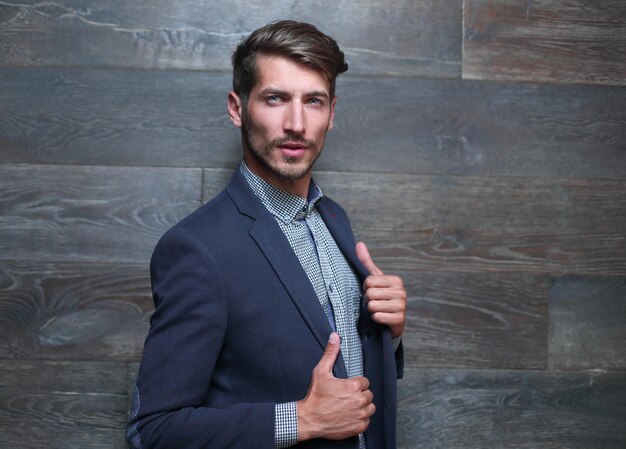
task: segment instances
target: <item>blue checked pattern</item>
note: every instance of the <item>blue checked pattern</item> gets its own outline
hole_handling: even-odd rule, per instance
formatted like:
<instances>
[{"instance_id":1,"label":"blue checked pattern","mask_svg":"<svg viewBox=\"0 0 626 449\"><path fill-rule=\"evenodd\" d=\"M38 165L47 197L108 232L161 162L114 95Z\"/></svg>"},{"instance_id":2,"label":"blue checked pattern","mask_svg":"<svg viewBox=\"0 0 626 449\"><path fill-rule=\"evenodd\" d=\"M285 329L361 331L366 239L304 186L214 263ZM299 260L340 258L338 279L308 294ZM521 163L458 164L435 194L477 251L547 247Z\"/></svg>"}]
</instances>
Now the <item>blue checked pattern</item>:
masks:
<instances>
[{"instance_id":1,"label":"blue checked pattern","mask_svg":"<svg viewBox=\"0 0 626 449\"><path fill-rule=\"evenodd\" d=\"M322 307L331 325L341 336L341 351L349 377L363 376L363 361L361 341L357 331L361 293L361 286L358 277L337 246L316 208L317 203L323 198L321 190L313 183L308 200L282 191L272 186L251 172L243 161L240 166L240 170L253 191L276 220L279 226L289 242L313 286ZM284 448L297 443L297 411L295 402L283 404L277 404L275 410L275 444L277 448ZM359 435L359 448L365 448L363 435Z\"/></svg>"}]
</instances>

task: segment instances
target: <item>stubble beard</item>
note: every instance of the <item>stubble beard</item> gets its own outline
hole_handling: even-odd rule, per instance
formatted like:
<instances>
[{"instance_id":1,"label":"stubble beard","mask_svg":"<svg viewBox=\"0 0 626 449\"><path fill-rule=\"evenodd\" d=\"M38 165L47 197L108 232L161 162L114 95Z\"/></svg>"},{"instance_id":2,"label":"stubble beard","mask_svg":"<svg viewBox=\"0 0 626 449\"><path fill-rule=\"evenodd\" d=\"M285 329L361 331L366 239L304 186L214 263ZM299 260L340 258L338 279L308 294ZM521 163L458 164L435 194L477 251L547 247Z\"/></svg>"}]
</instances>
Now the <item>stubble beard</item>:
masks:
<instances>
[{"instance_id":1,"label":"stubble beard","mask_svg":"<svg viewBox=\"0 0 626 449\"><path fill-rule=\"evenodd\" d=\"M304 139L303 135L295 134L291 134L256 145L252 142L251 133L247 124L248 118L245 113L242 122L242 135L245 143L252 157L267 169L281 179L294 180L300 179L308 173L318 158L321 154L321 149L315 154L315 158L308 163L303 163L302 158L290 157L281 155L282 161L286 163L286 166L279 166L273 165L271 157L273 152L279 146L289 142L302 144L307 147L306 151L315 151L316 145L314 141Z\"/></svg>"}]
</instances>

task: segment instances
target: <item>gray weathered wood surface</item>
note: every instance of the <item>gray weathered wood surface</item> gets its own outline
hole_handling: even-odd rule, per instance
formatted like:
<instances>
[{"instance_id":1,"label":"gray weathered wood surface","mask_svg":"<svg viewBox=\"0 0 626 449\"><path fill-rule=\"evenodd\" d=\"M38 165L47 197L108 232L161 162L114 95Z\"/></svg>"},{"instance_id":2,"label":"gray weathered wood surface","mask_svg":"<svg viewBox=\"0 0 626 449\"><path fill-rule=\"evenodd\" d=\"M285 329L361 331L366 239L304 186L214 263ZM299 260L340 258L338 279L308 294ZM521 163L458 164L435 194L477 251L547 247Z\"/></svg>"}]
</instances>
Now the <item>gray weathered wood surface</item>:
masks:
<instances>
[{"instance_id":1,"label":"gray weathered wood surface","mask_svg":"<svg viewBox=\"0 0 626 449\"><path fill-rule=\"evenodd\" d=\"M85 261L148 262L153 248L161 235L170 227L200 205L201 169L134 168L75 166L0 165L0 253L2 258L16 260Z\"/></svg>"},{"instance_id":2,"label":"gray weathered wood surface","mask_svg":"<svg viewBox=\"0 0 626 449\"><path fill-rule=\"evenodd\" d=\"M603 84L626 86L626 1L546 0L533 1L505 0L464 0L464 29L462 74L465 79L497 79L542 81L568 83Z\"/></svg>"},{"instance_id":3,"label":"gray weathered wood surface","mask_svg":"<svg viewBox=\"0 0 626 449\"><path fill-rule=\"evenodd\" d=\"M0 360L0 446L4 448L52 448L56 449L81 448L124 448L124 425L127 407L126 381L127 365L118 363L17 361Z\"/></svg>"},{"instance_id":4,"label":"gray weathered wood surface","mask_svg":"<svg viewBox=\"0 0 626 449\"><path fill-rule=\"evenodd\" d=\"M565 273L569 272L623 275L626 271L626 180L581 180L447 176L341 174L321 173L318 178L330 196L338 200L349 211L357 238L368 241L381 264L395 270L443 270L488 272L497 271L547 273Z\"/></svg>"},{"instance_id":5,"label":"gray weathered wood surface","mask_svg":"<svg viewBox=\"0 0 626 449\"><path fill-rule=\"evenodd\" d=\"M549 363L552 368L564 370L598 369L605 370L626 370L626 352L623 348L626 344L626 277L603 277L565 276L554 279L549 293L550 313Z\"/></svg>"},{"instance_id":6,"label":"gray weathered wood surface","mask_svg":"<svg viewBox=\"0 0 626 449\"><path fill-rule=\"evenodd\" d=\"M416 448L443 448L466 449L474 448L575 449L606 448L622 449L626 440L626 375L622 372L611 373L590 371L568 372L423 370L408 370L399 390L399 447L403 449Z\"/></svg>"},{"instance_id":7,"label":"gray weathered wood surface","mask_svg":"<svg viewBox=\"0 0 626 449\"><path fill-rule=\"evenodd\" d=\"M94 361L137 360L141 357L142 344L148 329L148 321L153 308L147 264L137 265L69 263L11 262L0 262L0 359L90 360Z\"/></svg>"},{"instance_id":8,"label":"gray weathered wood surface","mask_svg":"<svg viewBox=\"0 0 626 449\"><path fill-rule=\"evenodd\" d=\"M399 385L399 448L431 449L508 448L578 449L626 447L626 36L626 1L426 0L198 1L0 1L0 448L116 449L125 447L124 428L152 304L149 289L148 259L158 238L170 226L222 189L241 157L240 136L226 115L226 95L230 87L230 54L243 35L272 19L289 18L311 21L336 38L346 53L351 70L338 80L336 121L315 175L325 193L342 203L351 217L356 236L369 244L376 262L387 272L402 274L409 294L409 318L404 340L407 370Z\"/></svg>"},{"instance_id":9,"label":"gray weathered wood surface","mask_svg":"<svg viewBox=\"0 0 626 449\"><path fill-rule=\"evenodd\" d=\"M527 275L468 273L450 272L444 273L419 272L415 273L401 273L409 296L407 330L403 337L405 348L405 365L412 367L447 367L495 369L545 369L547 354L548 308L546 297L548 282L546 277Z\"/></svg>"},{"instance_id":10,"label":"gray weathered wood surface","mask_svg":"<svg viewBox=\"0 0 626 449\"><path fill-rule=\"evenodd\" d=\"M330 34L340 42L354 73L392 74L450 77L460 77L461 35L461 0L396 0L391 3L381 0L337 2L333 0L316 0L304 2L273 0L206 2L201 0L137 2L62 0L54 2L18 1L0 3L0 62L13 66L100 66L151 69L230 70L230 56L242 37L271 20L288 19L314 22L321 30ZM321 20L320 11L327 11Z\"/></svg>"},{"instance_id":11,"label":"gray weathered wood surface","mask_svg":"<svg viewBox=\"0 0 626 449\"><path fill-rule=\"evenodd\" d=\"M626 182L619 180L584 180L519 178L512 180L504 178L371 174L361 173L318 172L316 178L325 193L339 201L349 213L357 238L367 241L381 266L391 270L494 271L548 273L576 272L580 273L626 275ZM204 170L205 200L215 195L230 177L230 170Z\"/></svg>"},{"instance_id":12,"label":"gray weathered wood surface","mask_svg":"<svg viewBox=\"0 0 626 449\"><path fill-rule=\"evenodd\" d=\"M615 95L614 88L603 86L559 86L535 84L470 82L464 81L358 77L339 78L336 126L328 135L326 150L318 165L320 170L404 173L583 178L623 178L626 174L626 95ZM240 137L226 115L226 93L230 88L230 75L202 72L145 72L122 70L30 69L0 68L0 140L3 150L0 154L0 163L32 163L204 167L233 167L241 157Z\"/></svg>"}]
</instances>

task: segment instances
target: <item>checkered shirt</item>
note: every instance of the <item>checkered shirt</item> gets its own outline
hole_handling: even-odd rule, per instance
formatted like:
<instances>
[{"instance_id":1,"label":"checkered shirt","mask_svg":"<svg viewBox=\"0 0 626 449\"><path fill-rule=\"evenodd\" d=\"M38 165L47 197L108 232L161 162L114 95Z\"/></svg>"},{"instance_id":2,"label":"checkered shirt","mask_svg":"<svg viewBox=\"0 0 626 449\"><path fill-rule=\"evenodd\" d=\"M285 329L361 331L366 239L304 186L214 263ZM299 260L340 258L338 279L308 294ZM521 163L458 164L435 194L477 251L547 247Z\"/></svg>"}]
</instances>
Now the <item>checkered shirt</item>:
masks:
<instances>
[{"instance_id":1,"label":"checkered shirt","mask_svg":"<svg viewBox=\"0 0 626 449\"><path fill-rule=\"evenodd\" d=\"M312 181L308 199L292 195L272 186L251 172L243 161L240 166L240 170L251 188L267 209L276 219L279 226L289 242L309 279L331 326L338 332L341 338L341 351L349 377L363 376L363 361L361 341L357 329L362 291L358 276L340 251L315 206L323 197L321 190ZM297 443L297 410L295 402L275 404L275 444L277 448L284 448ZM359 448L365 448L363 435L359 435Z\"/></svg>"}]
</instances>

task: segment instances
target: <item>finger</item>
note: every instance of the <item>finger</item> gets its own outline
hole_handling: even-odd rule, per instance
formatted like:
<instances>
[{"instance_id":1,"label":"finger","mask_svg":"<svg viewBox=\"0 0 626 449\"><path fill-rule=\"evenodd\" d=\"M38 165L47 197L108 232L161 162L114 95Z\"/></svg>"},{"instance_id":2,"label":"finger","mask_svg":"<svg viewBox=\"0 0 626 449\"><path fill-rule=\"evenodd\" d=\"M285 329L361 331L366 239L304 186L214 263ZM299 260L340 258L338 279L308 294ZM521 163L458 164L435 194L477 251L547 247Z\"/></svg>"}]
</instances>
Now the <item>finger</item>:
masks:
<instances>
[{"instance_id":1,"label":"finger","mask_svg":"<svg viewBox=\"0 0 626 449\"><path fill-rule=\"evenodd\" d=\"M322 371L322 372L331 374L338 355L340 350L340 340L339 336L336 332L332 332L329 337L328 343L324 350L324 352L316 368Z\"/></svg>"},{"instance_id":2,"label":"finger","mask_svg":"<svg viewBox=\"0 0 626 449\"><path fill-rule=\"evenodd\" d=\"M403 282L398 276L390 275L372 275L367 277L364 283L364 288L371 290L376 289L378 293L398 295L402 295L404 291Z\"/></svg>"},{"instance_id":3,"label":"finger","mask_svg":"<svg viewBox=\"0 0 626 449\"><path fill-rule=\"evenodd\" d=\"M380 312L376 312L371 315L373 321L379 324L386 325L393 329L392 330L399 326L403 326L403 315L399 313Z\"/></svg>"},{"instance_id":4,"label":"finger","mask_svg":"<svg viewBox=\"0 0 626 449\"><path fill-rule=\"evenodd\" d=\"M381 324L395 324L400 321L402 317L401 313L397 312L388 312L378 311L372 313L372 319Z\"/></svg>"},{"instance_id":5,"label":"finger","mask_svg":"<svg viewBox=\"0 0 626 449\"><path fill-rule=\"evenodd\" d=\"M361 376L357 376L359 377L355 377L344 380L347 382L351 385L351 389L355 391L359 391L363 392L369 390L370 384L369 380L365 377Z\"/></svg>"},{"instance_id":6,"label":"finger","mask_svg":"<svg viewBox=\"0 0 626 449\"><path fill-rule=\"evenodd\" d=\"M360 242L356 244L356 254L358 258L368 271L372 274L376 275L380 275L384 274L376 265L372 259L367 247L364 242Z\"/></svg>"},{"instance_id":7,"label":"finger","mask_svg":"<svg viewBox=\"0 0 626 449\"><path fill-rule=\"evenodd\" d=\"M379 312L396 313L403 313L406 309L404 301L397 299L369 299L367 305L367 310L371 313Z\"/></svg>"},{"instance_id":8,"label":"finger","mask_svg":"<svg viewBox=\"0 0 626 449\"><path fill-rule=\"evenodd\" d=\"M375 405L373 402L369 404L366 410L367 414L371 417L375 413L376 409Z\"/></svg>"},{"instance_id":9,"label":"finger","mask_svg":"<svg viewBox=\"0 0 626 449\"><path fill-rule=\"evenodd\" d=\"M362 393L365 399L368 404L373 402L374 396L370 389L363 391Z\"/></svg>"}]
</instances>

